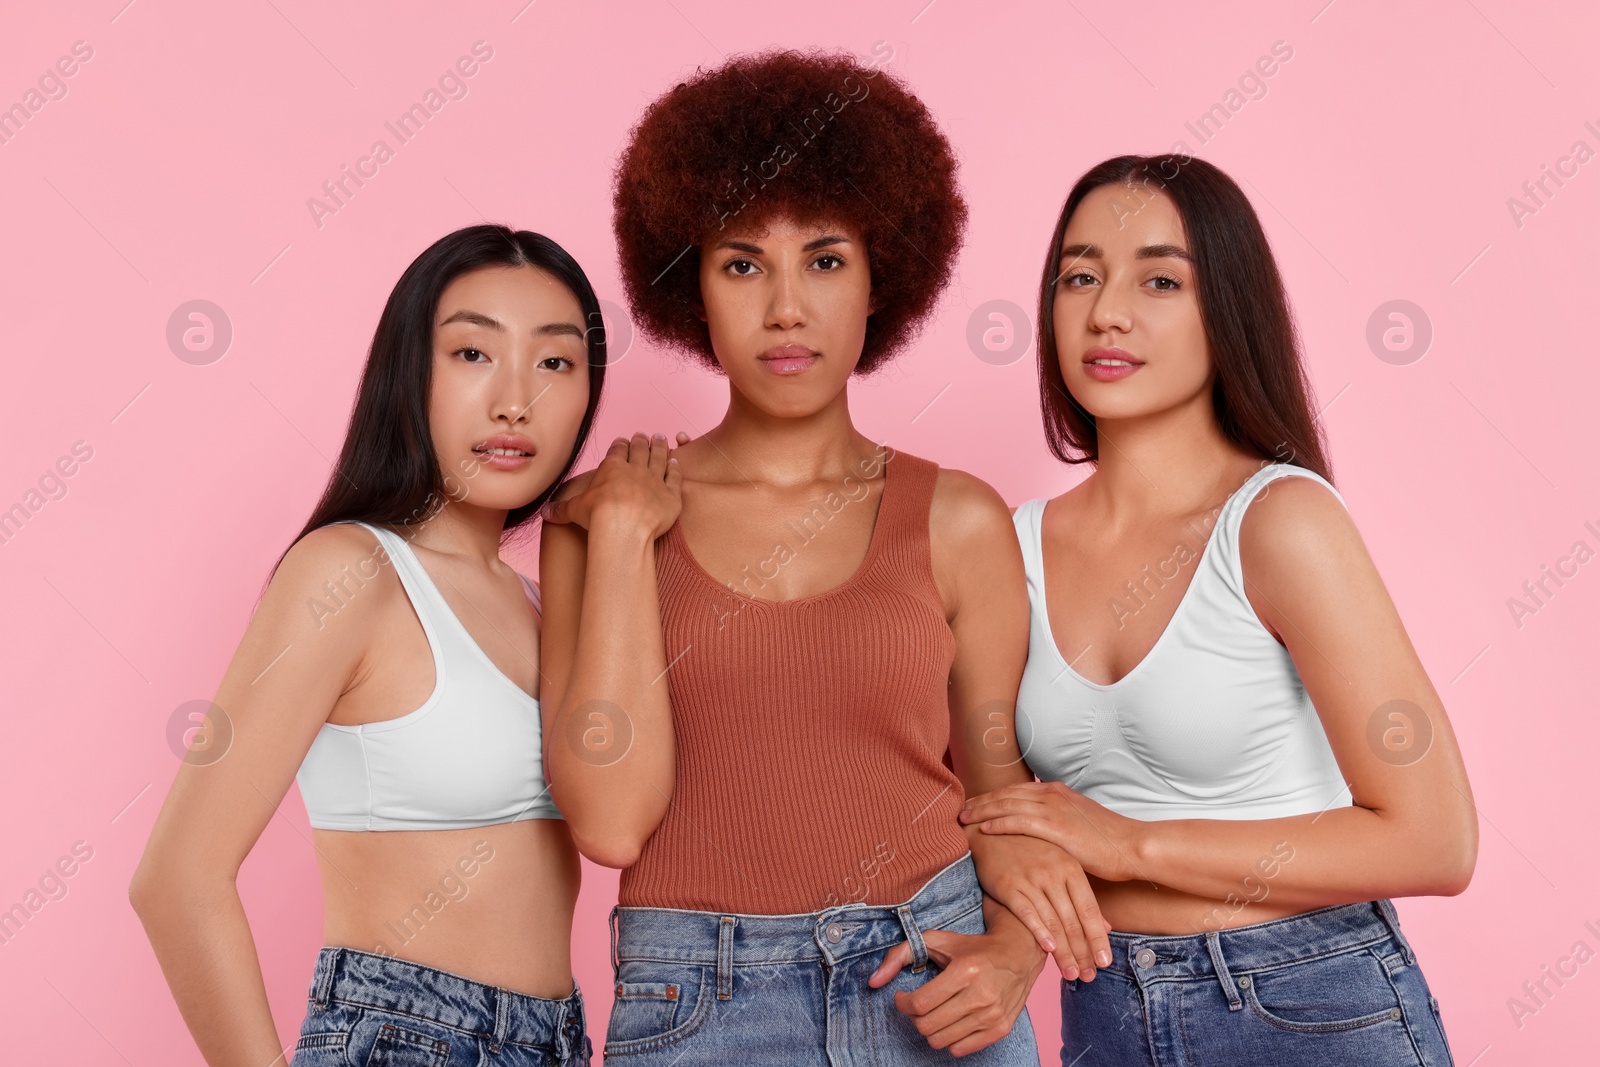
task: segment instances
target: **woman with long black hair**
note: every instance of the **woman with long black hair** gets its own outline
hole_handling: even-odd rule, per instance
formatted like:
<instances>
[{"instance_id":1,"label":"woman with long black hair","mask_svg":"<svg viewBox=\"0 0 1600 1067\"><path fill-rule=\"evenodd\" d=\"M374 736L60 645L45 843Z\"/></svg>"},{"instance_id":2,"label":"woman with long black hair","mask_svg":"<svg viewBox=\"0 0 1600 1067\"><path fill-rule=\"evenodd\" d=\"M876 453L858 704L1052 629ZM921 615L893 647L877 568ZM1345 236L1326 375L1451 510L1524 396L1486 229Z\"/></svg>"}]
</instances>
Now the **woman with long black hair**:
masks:
<instances>
[{"instance_id":1,"label":"woman with long black hair","mask_svg":"<svg viewBox=\"0 0 1600 1067\"><path fill-rule=\"evenodd\" d=\"M1388 897L1462 892L1474 867L1478 835L1469 785L1448 719L1330 475L1281 278L1253 209L1232 179L1198 158L1123 156L1093 167L1071 189L1050 241L1040 291L1040 388L1049 445L1061 461L1093 464L1093 474L1064 494L1016 509L1031 604L1031 646L1016 713L1028 763L1041 779L969 799L961 819L984 833L1031 836L1062 846L1084 866L1111 929L1112 962L1092 982L1063 981L1063 1063L1086 1067L1329 1064L1446 1066L1451 1061L1437 1007Z\"/></svg>"},{"instance_id":2,"label":"woman with long black hair","mask_svg":"<svg viewBox=\"0 0 1600 1067\"><path fill-rule=\"evenodd\" d=\"M205 734L232 729L229 746L185 759L157 821L129 892L190 1030L208 1064L259 1067L284 1062L235 877L295 777L310 816L324 891L324 936L293 1061L295 1066L356 1063L576 1065L590 1062L582 1002L570 964L570 930L579 879L578 854L543 781L539 701L539 590L499 557L506 538L525 528L576 462L600 400L606 357L599 305L583 270L562 248L539 234L484 224L453 232L427 248L400 277L379 319L338 463L313 514L280 559L217 693Z\"/></svg>"}]
</instances>

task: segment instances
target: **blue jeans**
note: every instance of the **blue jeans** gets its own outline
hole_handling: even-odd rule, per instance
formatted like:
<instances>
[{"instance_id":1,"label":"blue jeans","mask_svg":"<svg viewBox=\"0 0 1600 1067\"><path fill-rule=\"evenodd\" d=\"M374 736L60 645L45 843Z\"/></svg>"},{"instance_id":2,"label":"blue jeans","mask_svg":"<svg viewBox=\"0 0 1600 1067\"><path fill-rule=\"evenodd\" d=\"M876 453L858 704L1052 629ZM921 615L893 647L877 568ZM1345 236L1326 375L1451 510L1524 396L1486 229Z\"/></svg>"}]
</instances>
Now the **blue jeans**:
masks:
<instances>
[{"instance_id":1,"label":"blue jeans","mask_svg":"<svg viewBox=\"0 0 1600 1067\"><path fill-rule=\"evenodd\" d=\"M291 1063L293 1067L345 1067L356 1064L430 1065L434 1067L588 1067L591 1055L581 994L576 985L569 997L559 1000L536 997L488 985L420 964L343 947L324 946L318 953L309 996L309 1005Z\"/></svg>"},{"instance_id":2,"label":"blue jeans","mask_svg":"<svg viewBox=\"0 0 1600 1067\"><path fill-rule=\"evenodd\" d=\"M932 928L973 935L985 933L981 893L970 852L931 878L906 902L896 906L842 905L814 913L775 916L620 906L612 910L612 948L616 986L604 1052L606 1061L626 1065L836 1067L950 1064L958 1062L946 1049L935 1049L893 1002L895 992L917 990L940 973L928 954L922 934ZM1039 1060L1034 1032L1025 1007L1005 1038L958 1061L976 1067L1037 1067ZM909 941L914 961L887 984L872 990L866 981L891 946Z\"/></svg>"},{"instance_id":3,"label":"blue jeans","mask_svg":"<svg viewBox=\"0 0 1600 1067\"><path fill-rule=\"evenodd\" d=\"M1112 962L1089 981L1062 982L1062 1063L1082 1067L1347 1067L1451 1067L1453 1063L1436 1004L1388 899L1322 908L1286 918L1198 935L1168 936L1111 933Z\"/></svg>"}]
</instances>

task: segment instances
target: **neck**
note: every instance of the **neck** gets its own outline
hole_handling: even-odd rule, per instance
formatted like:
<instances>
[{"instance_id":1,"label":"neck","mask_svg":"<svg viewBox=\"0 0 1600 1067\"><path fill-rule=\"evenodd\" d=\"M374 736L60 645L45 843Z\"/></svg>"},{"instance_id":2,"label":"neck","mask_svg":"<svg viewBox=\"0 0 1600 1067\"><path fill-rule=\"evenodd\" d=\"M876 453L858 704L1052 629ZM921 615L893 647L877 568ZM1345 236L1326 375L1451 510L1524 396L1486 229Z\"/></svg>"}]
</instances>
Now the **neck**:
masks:
<instances>
[{"instance_id":1,"label":"neck","mask_svg":"<svg viewBox=\"0 0 1600 1067\"><path fill-rule=\"evenodd\" d=\"M1185 512L1205 507L1238 480L1240 469L1260 462L1251 452L1226 438L1215 420L1209 385L1180 406L1149 414L1125 419L1096 419L1099 453L1090 493L1114 516L1124 514L1132 521L1153 514Z\"/></svg>"},{"instance_id":2,"label":"neck","mask_svg":"<svg viewBox=\"0 0 1600 1067\"><path fill-rule=\"evenodd\" d=\"M502 531L508 512L503 509L485 509L451 499L426 521L414 526L405 534L412 543L443 554L467 558L488 569L499 563Z\"/></svg>"},{"instance_id":3,"label":"neck","mask_svg":"<svg viewBox=\"0 0 1600 1067\"><path fill-rule=\"evenodd\" d=\"M728 467L728 478L780 485L794 485L839 477L858 468L861 461L877 454L878 446L856 430L850 418L847 387L819 411L799 416L778 415L762 409L731 386L729 407L720 423L701 438L716 447L707 458Z\"/></svg>"}]
</instances>

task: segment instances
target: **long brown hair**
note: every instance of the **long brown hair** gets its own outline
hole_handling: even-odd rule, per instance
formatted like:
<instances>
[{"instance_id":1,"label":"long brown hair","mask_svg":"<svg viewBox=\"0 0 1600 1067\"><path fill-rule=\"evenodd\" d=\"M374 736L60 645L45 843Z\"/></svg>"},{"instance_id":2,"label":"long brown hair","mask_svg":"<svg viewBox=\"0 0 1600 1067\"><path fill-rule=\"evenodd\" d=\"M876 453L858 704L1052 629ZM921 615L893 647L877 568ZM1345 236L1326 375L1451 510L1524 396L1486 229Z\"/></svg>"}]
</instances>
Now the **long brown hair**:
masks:
<instances>
[{"instance_id":1,"label":"long brown hair","mask_svg":"<svg viewBox=\"0 0 1600 1067\"><path fill-rule=\"evenodd\" d=\"M1061 244L1073 213L1089 192L1106 185L1135 181L1158 188L1172 199L1183 222L1194 267L1197 299L1207 344L1216 369L1212 392L1213 411L1224 436L1265 458L1296 464L1332 481L1331 466L1313 413L1299 339L1278 269L1256 213L1238 185L1214 165L1188 156L1122 156L1107 160L1090 169L1074 185L1062 209L1045 258L1038 309L1040 398L1046 437L1053 455L1069 464L1099 461L1096 421L1068 392L1060 367L1053 321Z\"/></svg>"}]
</instances>

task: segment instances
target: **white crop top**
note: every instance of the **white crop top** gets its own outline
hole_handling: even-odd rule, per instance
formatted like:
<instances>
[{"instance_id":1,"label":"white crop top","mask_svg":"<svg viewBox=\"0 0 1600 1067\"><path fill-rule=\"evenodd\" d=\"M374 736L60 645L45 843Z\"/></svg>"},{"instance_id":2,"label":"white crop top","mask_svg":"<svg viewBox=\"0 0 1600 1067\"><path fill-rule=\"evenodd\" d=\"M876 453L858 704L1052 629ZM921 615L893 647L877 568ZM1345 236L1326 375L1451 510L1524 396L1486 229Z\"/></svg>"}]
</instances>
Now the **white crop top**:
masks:
<instances>
[{"instance_id":1,"label":"white crop top","mask_svg":"<svg viewBox=\"0 0 1600 1067\"><path fill-rule=\"evenodd\" d=\"M1264 819L1314 813L1351 803L1351 796L1291 656L1260 621L1245 594L1239 551L1239 532L1245 510L1265 484L1282 476L1312 477L1344 500L1325 479L1305 468L1279 462L1259 469L1224 504L1173 617L1145 658L1113 685L1100 685L1077 675L1062 655L1051 632L1046 605L1041 530L1045 499L1030 500L1015 511L1014 522L1024 555L1030 603L1030 648L1017 705L1017 736L1028 764L1042 781L1058 781L1124 816L1150 821L1185 818ZM1174 576L1152 568L1161 579L1182 580L1182 566Z\"/></svg>"},{"instance_id":2,"label":"white crop top","mask_svg":"<svg viewBox=\"0 0 1600 1067\"><path fill-rule=\"evenodd\" d=\"M397 718L357 725L323 723L297 773L297 782L313 828L341 830L459 829L538 818L561 818L543 779L539 702L499 670L458 619L405 539L386 529L357 522L376 536L395 569L422 625L432 653L436 681L432 693L420 707ZM538 587L519 574L535 612L539 611Z\"/></svg>"}]
</instances>

